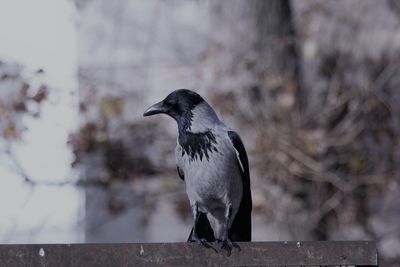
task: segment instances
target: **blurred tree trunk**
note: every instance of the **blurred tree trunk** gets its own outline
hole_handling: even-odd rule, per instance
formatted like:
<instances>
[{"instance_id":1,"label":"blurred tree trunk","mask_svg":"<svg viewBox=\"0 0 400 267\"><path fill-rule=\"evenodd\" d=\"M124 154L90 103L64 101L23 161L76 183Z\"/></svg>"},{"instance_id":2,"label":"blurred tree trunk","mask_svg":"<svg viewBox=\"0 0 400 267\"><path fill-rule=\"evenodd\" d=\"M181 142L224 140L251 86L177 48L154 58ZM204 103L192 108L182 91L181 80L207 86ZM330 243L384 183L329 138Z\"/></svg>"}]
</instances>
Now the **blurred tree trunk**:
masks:
<instances>
[{"instance_id":1,"label":"blurred tree trunk","mask_svg":"<svg viewBox=\"0 0 400 267\"><path fill-rule=\"evenodd\" d=\"M300 89L300 80L299 69L300 71L299 57L297 52L295 28L293 22L290 1L286 0L273 0L269 1L258 0L250 2L250 15L255 19L254 24L257 35L255 42L255 50L258 55L257 68L256 70L262 84L263 91L268 90L279 96L286 96L285 101L279 104L292 107L301 107L303 101Z\"/></svg>"},{"instance_id":2,"label":"blurred tree trunk","mask_svg":"<svg viewBox=\"0 0 400 267\"><path fill-rule=\"evenodd\" d=\"M255 49L259 55L259 70L263 76L269 76L282 77L294 81L298 80L298 57L295 45L295 33L294 26L292 22L292 12L289 0L273 0L271 1L257 0L248 2L251 6L252 16L254 17L256 30L258 34L258 38L255 43Z\"/></svg>"},{"instance_id":3,"label":"blurred tree trunk","mask_svg":"<svg viewBox=\"0 0 400 267\"><path fill-rule=\"evenodd\" d=\"M291 2L287 0L271 0L267 1L261 0L246 1L234 0L227 0L223 1L210 1L215 26L214 30L220 35L220 40L226 41L226 35L230 41L226 45L230 50L234 59L230 63L240 76L244 72L248 72L252 78L245 77L248 83L243 85L236 75L230 79L236 79L239 81L235 85L239 90L248 88L249 98L251 106L258 103L269 108L268 112L283 106L289 111L302 101L298 101L300 96L300 67L296 44L296 36L292 16Z\"/></svg>"},{"instance_id":4,"label":"blurred tree trunk","mask_svg":"<svg viewBox=\"0 0 400 267\"><path fill-rule=\"evenodd\" d=\"M262 0L242 1L218 1L215 7L217 22L222 24L222 30L233 32L231 40L236 58L233 62L234 75L230 79L234 80L240 74L247 83L236 82L233 86L236 90L232 106L239 107L234 116L241 126L241 133L245 139L253 141L247 148L252 152L250 157L252 169L252 179L271 186L270 189L265 189L265 198L273 200L270 193L278 187L281 194L288 196L295 202L308 209L309 196L307 190L309 182L296 175L296 180L289 179L286 171L290 158L287 151L296 146L297 138L293 129L298 129L301 123L298 110L302 108L304 100L301 84L300 58L297 51L295 27L293 21L291 2L287 0ZM291 229L298 229L300 224L293 215L284 223ZM312 232L302 229L301 237L297 234L297 238L311 238ZM293 207L283 205L276 209L292 209ZM258 207L263 208L266 204L262 203ZM258 202L254 201L255 210ZM230 25L224 25L228 20ZM282 162L280 157L285 158ZM242 74L248 72L246 76ZM272 215L275 211L270 211Z\"/></svg>"}]
</instances>

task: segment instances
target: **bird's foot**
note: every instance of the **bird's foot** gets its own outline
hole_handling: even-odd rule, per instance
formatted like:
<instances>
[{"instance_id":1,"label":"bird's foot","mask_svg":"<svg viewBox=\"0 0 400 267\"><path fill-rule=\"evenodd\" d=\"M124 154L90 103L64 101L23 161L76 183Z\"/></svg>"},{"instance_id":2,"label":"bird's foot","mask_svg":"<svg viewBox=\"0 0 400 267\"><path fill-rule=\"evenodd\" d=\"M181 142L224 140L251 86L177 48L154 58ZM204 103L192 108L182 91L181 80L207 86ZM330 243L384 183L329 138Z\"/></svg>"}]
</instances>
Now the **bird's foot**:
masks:
<instances>
[{"instance_id":1,"label":"bird's foot","mask_svg":"<svg viewBox=\"0 0 400 267\"><path fill-rule=\"evenodd\" d=\"M207 240L203 238L198 238L197 236L193 236L187 241L191 243L196 243L201 245L206 248L214 250L214 252L218 253L218 251L211 245L210 244Z\"/></svg>"},{"instance_id":2,"label":"bird's foot","mask_svg":"<svg viewBox=\"0 0 400 267\"><path fill-rule=\"evenodd\" d=\"M196 235L192 235L190 239L189 238L189 242L193 243L197 243L203 245L205 247L207 247L208 244L206 239L202 238L200 238Z\"/></svg>"},{"instance_id":3,"label":"bird's foot","mask_svg":"<svg viewBox=\"0 0 400 267\"><path fill-rule=\"evenodd\" d=\"M218 240L219 246L220 244L220 249L222 250L226 250L228 254L228 256L230 256L232 251L232 249L234 246L234 244L228 239L224 239L226 240Z\"/></svg>"},{"instance_id":4,"label":"bird's foot","mask_svg":"<svg viewBox=\"0 0 400 267\"><path fill-rule=\"evenodd\" d=\"M203 246L207 245L207 240L203 238L199 239L201 238L193 238L193 237L188 241L192 243L197 243L203 245Z\"/></svg>"}]
</instances>

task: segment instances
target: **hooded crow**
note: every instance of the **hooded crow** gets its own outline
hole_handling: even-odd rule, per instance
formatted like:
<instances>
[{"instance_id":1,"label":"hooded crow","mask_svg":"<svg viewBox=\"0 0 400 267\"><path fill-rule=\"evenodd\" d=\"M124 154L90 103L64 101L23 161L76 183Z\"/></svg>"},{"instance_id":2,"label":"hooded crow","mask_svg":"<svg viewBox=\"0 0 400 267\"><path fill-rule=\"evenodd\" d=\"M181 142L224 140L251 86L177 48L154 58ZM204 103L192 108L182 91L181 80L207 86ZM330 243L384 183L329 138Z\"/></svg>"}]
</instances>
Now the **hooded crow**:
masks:
<instances>
[{"instance_id":1,"label":"hooded crow","mask_svg":"<svg viewBox=\"0 0 400 267\"><path fill-rule=\"evenodd\" d=\"M156 114L166 114L172 117L177 123L179 132L175 153L178 173L181 179L185 181L187 194L190 202L194 222L188 241L201 243L217 241L222 243L222 247L231 247L231 241L251 241L251 219L252 203L248 159L244 146L238 134L223 123L212 108L198 93L185 89L179 89L171 93L162 101L148 108L143 115L148 116Z\"/></svg>"}]
</instances>

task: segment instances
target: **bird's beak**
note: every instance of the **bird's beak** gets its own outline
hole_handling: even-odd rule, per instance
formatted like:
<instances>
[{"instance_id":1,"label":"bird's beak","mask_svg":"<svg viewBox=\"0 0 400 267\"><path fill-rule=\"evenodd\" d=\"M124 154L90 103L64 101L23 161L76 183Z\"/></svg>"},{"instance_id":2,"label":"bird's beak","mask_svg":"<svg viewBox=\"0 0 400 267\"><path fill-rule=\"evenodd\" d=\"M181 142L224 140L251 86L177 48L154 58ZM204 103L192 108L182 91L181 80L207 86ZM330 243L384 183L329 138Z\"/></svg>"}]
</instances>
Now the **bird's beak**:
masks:
<instances>
[{"instance_id":1,"label":"bird's beak","mask_svg":"<svg viewBox=\"0 0 400 267\"><path fill-rule=\"evenodd\" d=\"M166 106L165 106L163 101L162 101L155 104L150 107L144 112L143 116L149 116L162 113L166 113L168 110Z\"/></svg>"}]
</instances>

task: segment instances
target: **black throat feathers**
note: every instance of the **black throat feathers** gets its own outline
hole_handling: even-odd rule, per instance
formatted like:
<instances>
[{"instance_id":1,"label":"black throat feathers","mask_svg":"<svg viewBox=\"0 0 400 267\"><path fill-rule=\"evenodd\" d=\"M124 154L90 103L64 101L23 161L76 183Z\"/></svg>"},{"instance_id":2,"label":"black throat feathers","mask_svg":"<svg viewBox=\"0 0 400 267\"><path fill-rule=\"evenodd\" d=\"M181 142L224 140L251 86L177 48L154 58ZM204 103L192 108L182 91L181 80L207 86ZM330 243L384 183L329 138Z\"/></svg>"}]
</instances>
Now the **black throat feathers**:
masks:
<instances>
[{"instance_id":1,"label":"black throat feathers","mask_svg":"<svg viewBox=\"0 0 400 267\"><path fill-rule=\"evenodd\" d=\"M190 157L190 161L197 160L197 159L202 160L204 156L208 161L211 151L218 152L216 146L217 142L214 134L213 134L209 128L207 131L199 133L194 133L187 131L183 131L179 133L179 139L178 137L179 144L182 148L182 157L186 154Z\"/></svg>"}]
</instances>

